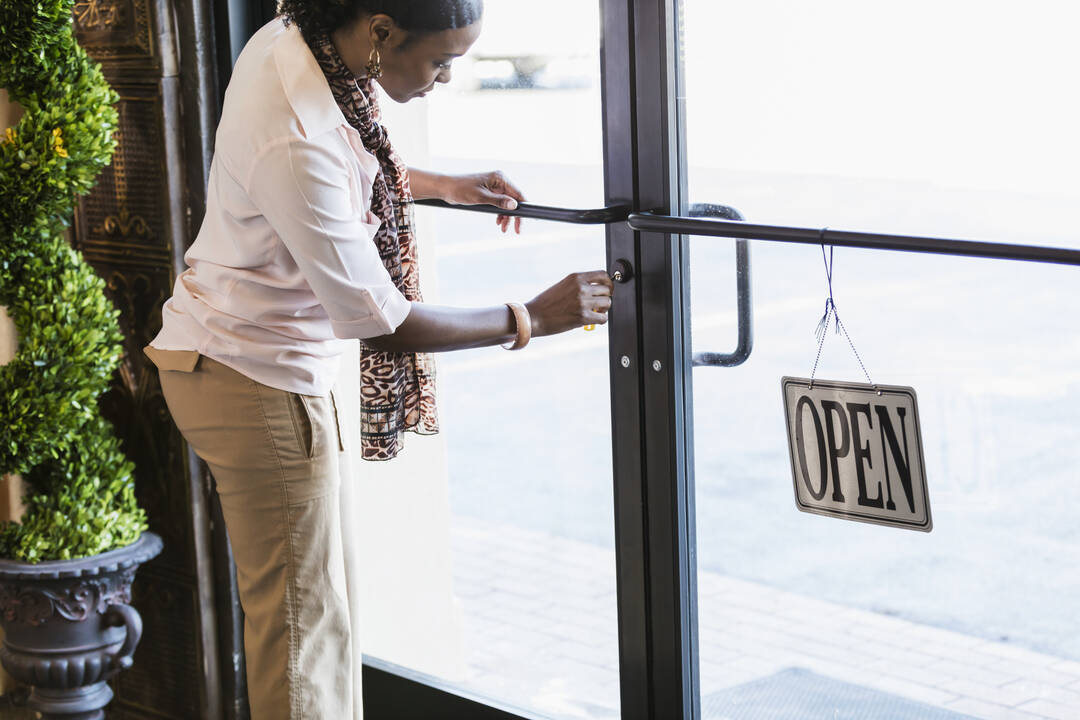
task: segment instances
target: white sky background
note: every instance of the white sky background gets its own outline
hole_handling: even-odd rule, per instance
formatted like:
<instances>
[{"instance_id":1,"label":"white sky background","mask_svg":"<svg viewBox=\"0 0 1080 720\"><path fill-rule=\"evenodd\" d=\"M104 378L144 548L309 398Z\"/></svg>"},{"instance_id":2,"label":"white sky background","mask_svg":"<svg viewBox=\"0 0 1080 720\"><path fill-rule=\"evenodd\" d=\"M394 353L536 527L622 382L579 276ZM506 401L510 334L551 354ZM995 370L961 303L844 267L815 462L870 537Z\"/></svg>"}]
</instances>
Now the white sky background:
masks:
<instances>
[{"instance_id":1,"label":"white sky background","mask_svg":"<svg viewBox=\"0 0 1080 720\"><path fill-rule=\"evenodd\" d=\"M909 0L903 3L861 0L749 0L745 1L685 0L685 54L690 156L692 165L763 172L826 174L854 177L928 180L940 185L982 190L1008 190L1080 197L1080 4L1073 0L1029 0L1025 2L990 2L974 0Z\"/></svg>"},{"instance_id":2,"label":"white sky background","mask_svg":"<svg viewBox=\"0 0 1080 720\"><path fill-rule=\"evenodd\" d=\"M926 181L946 187L1080 197L1080 7L1078 0L906 0L682 0L690 165L765 173L802 174ZM487 0L484 31L471 54L492 56L541 54L595 58L599 34L598 2L558 0L535 6L516 0ZM599 107L581 118L581 108L572 108L592 143ZM498 156L526 155L518 134ZM551 161L552 147L535 150ZM500 144L488 129L487 143Z\"/></svg>"}]
</instances>

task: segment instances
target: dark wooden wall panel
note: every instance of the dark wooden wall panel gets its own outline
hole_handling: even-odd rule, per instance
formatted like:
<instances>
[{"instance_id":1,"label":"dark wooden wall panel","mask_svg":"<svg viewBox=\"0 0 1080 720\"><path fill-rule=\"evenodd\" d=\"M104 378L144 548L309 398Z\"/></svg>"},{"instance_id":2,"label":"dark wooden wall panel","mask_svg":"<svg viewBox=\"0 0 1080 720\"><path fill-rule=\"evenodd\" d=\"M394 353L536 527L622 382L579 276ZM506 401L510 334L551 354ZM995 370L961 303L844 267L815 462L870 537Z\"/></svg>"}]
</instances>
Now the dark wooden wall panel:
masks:
<instances>
[{"instance_id":1,"label":"dark wooden wall panel","mask_svg":"<svg viewBox=\"0 0 1080 720\"><path fill-rule=\"evenodd\" d=\"M187 577L171 578L160 570L144 578L133 595L133 600L143 616L145 627L159 630L153 643L140 648L141 655L137 652L134 666L117 677L113 685L119 701L114 701L113 707L122 707L129 711L128 717L203 718L199 694L194 691L201 682L201 650L195 633L185 631L183 620L198 617L198 594ZM166 658L174 666L167 672L162 672L162 661L154 658Z\"/></svg>"},{"instance_id":2,"label":"dark wooden wall panel","mask_svg":"<svg viewBox=\"0 0 1080 720\"><path fill-rule=\"evenodd\" d=\"M144 635L132 668L113 681L116 696L107 717L129 719L155 718L185 720L222 718L211 536L208 484L169 417L155 370L141 351L161 327L161 306L169 296L183 252L191 240L189 169L185 163L185 131L173 4L170 0L79 0L74 9L79 43L100 63L119 96L118 150L92 193L78 204L73 241L107 283L107 292L120 311L126 354L110 392L102 400L103 413L115 424L129 457L136 463L136 493L149 514L151 529L163 536L165 547L162 555L140 570L134 589L134 603L144 619Z\"/></svg>"}]
</instances>

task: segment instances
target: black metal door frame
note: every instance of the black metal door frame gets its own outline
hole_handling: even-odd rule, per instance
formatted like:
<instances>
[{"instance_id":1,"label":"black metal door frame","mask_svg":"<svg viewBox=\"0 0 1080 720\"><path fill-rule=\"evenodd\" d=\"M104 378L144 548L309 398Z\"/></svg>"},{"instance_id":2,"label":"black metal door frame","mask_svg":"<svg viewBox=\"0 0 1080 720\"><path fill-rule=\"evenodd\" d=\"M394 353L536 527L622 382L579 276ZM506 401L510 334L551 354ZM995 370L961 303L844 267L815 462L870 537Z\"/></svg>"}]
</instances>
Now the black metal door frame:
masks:
<instances>
[{"instance_id":1,"label":"black metal door frame","mask_svg":"<svg viewBox=\"0 0 1080 720\"><path fill-rule=\"evenodd\" d=\"M685 238L665 232L639 232L619 223L608 228L608 267L621 259L632 262L632 280L617 287L609 326L622 715L626 720L697 718L698 680L696 669L696 571L694 554L693 477L689 301L684 295L688 248ZM676 105L677 89L675 0L602 0L602 59L606 202L678 214L684 210L680 178L680 131Z\"/></svg>"},{"instance_id":2,"label":"black metal door frame","mask_svg":"<svg viewBox=\"0 0 1080 720\"><path fill-rule=\"evenodd\" d=\"M606 208L580 211L524 205L515 214L543 219L607 224L607 266L629 268L616 289L609 324L609 343L621 693L621 716L626 720L695 720L698 716L696 569L694 550L691 355L686 288L688 239L669 230L638 232L625 221L631 208L646 208L667 215L687 212L681 179L681 133L675 100L680 83L676 61L675 0L600 0L603 33L601 51ZM501 720L538 717L527 710L505 707L381 661L364 659L365 711L372 718L402 719L479 717ZM492 208L461 208L490 213Z\"/></svg>"}]
</instances>

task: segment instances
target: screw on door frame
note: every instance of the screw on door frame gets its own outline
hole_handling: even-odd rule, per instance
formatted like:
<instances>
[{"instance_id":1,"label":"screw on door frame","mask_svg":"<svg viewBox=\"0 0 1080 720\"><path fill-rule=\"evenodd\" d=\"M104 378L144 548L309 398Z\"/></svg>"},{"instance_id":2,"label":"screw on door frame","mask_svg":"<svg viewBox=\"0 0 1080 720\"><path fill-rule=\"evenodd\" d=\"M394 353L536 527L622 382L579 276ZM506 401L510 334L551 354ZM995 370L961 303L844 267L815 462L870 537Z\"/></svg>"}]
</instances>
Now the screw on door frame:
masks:
<instances>
[{"instance_id":1,"label":"screw on door frame","mask_svg":"<svg viewBox=\"0 0 1080 720\"><path fill-rule=\"evenodd\" d=\"M652 367L654 371L659 372L662 370L662 365L660 361L658 360L654 360L652 364Z\"/></svg>"},{"instance_id":2,"label":"screw on door frame","mask_svg":"<svg viewBox=\"0 0 1080 720\"><path fill-rule=\"evenodd\" d=\"M623 354L620 361L623 368L629 368L631 363L629 356Z\"/></svg>"}]
</instances>

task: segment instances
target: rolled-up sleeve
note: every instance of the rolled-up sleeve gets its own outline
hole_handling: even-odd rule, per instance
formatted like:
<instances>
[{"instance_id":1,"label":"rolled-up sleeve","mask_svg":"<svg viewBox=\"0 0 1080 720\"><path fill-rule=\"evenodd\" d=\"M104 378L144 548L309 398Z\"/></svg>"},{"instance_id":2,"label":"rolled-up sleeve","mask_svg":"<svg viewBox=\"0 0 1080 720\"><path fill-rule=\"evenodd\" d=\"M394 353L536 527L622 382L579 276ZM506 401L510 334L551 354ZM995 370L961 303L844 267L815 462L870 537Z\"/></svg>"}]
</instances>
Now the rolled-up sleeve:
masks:
<instances>
[{"instance_id":1,"label":"rolled-up sleeve","mask_svg":"<svg viewBox=\"0 0 1080 720\"><path fill-rule=\"evenodd\" d=\"M359 198L371 195L354 186L369 180L358 174L351 174L345 159L323 145L300 139L291 139L264 149L253 162L247 185L250 199L278 235L329 317L335 335L342 338L368 338L393 333L409 315L411 304L394 285L380 258L373 239L380 223Z\"/></svg>"}]
</instances>

